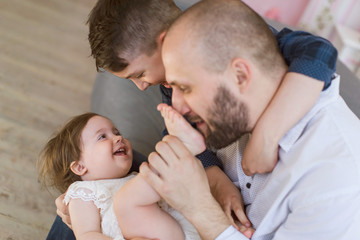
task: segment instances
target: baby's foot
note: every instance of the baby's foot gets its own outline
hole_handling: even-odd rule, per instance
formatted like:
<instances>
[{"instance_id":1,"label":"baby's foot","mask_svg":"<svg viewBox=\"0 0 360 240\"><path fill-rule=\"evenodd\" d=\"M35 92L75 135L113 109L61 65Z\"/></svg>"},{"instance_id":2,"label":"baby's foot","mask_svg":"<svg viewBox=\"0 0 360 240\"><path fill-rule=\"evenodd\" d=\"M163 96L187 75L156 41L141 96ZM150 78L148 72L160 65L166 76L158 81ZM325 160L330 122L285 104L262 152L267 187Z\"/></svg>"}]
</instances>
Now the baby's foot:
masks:
<instances>
[{"instance_id":1,"label":"baby's foot","mask_svg":"<svg viewBox=\"0 0 360 240\"><path fill-rule=\"evenodd\" d=\"M190 151L194 156L204 151L206 148L203 136L187 122L183 116L170 106L166 104L159 104L157 108L161 113L162 117L164 118L165 124L170 135L178 137Z\"/></svg>"}]
</instances>

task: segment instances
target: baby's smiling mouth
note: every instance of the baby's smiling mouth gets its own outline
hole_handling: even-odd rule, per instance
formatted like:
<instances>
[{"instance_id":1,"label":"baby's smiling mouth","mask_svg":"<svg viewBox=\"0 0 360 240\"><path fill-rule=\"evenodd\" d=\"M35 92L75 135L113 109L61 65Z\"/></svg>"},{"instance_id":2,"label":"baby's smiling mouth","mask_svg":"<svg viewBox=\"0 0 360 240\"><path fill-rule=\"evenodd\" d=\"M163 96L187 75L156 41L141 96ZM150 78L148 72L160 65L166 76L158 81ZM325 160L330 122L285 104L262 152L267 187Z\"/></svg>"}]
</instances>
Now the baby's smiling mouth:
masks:
<instances>
[{"instance_id":1,"label":"baby's smiling mouth","mask_svg":"<svg viewBox=\"0 0 360 240\"><path fill-rule=\"evenodd\" d=\"M118 156L122 156L127 155L126 147L122 146L124 147L121 147L113 153L113 155Z\"/></svg>"}]
</instances>

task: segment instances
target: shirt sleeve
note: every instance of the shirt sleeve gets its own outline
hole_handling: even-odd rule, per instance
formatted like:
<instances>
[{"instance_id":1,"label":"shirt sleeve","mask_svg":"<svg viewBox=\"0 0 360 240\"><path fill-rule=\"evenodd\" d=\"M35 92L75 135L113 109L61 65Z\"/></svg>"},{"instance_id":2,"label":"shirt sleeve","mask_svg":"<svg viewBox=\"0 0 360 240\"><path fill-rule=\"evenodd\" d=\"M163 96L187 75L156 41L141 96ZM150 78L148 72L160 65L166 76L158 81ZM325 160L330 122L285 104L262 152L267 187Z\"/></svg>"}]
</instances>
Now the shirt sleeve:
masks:
<instances>
[{"instance_id":1,"label":"shirt sleeve","mask_svg":"<svg viewBox=\"0 0 360 240\"><path fill-rule=\"evenodd\" d=\"M332 77L336 70L337 50L328 40L303 31L293 31L287 28L282 29L279 33L274 28L270 27L276 38L281 52L286 62L289 66L288 72L297 72L324 82L324 90L330 86Z\"/></svg>"},{"instance_id":2,"label":"shirt sleeve","mask_svg":"<svg viewBox=\"0 0 360 240\"><path fill-rule=\"evenodd\" d=\"M196 156L202 163L204 167L205 168L213 166L217 166L221 169L223 169L223 166L221 161L217 158L216 154L211 151L207 149L205 151L200 154L196 155ZM170 106L171 106L171 102L172 90L171 88L167 88L161 85L160 84L160 89L162 97L162 101ZM162 137L166 135L168 135L168 131L165 128L162 134ZM193 127L195 126L193 125L192 125Z\"/></svg>"}]
</instances>

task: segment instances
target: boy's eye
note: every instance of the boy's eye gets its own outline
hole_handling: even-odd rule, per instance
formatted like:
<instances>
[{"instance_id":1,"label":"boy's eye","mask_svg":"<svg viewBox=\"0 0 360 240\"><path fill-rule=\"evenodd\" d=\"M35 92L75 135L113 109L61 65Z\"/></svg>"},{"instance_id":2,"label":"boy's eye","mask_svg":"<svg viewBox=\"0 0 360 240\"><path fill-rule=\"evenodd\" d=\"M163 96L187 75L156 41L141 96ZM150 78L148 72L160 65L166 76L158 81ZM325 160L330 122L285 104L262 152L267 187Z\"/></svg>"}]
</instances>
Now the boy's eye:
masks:
<instances>
[{"instance_id":1,"label":"boy's eye","mask_svg":"<svg viewBox=\"0 0 360 240\"><path fill-rule=\"evenodd\" d=\"M144 72L141 73L137 76L136 77L137 79L138 77L138 79L143 77L144 76Z\"/></svg>"},{"instance_id":2,"label":"boy's eye","mask_svg":"<svg viewBox=\"0 0 360 240\"><path fill-rule=\"evenodd\" d=\"M116 129L113 131L114 136L115 135L120 136L121 135L119 131Z\"/></svg>"}]
</instances>

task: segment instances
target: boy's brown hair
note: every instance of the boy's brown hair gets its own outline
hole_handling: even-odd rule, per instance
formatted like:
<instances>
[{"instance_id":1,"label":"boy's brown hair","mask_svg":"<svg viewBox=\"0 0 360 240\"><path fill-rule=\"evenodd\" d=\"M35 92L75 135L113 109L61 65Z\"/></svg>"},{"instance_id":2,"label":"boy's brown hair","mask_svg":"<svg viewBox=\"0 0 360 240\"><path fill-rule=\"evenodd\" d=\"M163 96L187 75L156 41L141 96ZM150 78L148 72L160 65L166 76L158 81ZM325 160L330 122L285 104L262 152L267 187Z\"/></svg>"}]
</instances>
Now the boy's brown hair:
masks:
<instances>
[{"instance_id":1,"label":"boy's brown hair","mask_svg":"<svg viewBox=\"0 0 360 240\"><path fill-rule=\"evenodd\" d=\"M40 153L40 156L37 162L37 167L39 174L39 180L44 187L55 187L63 194L73 182L81 180L81 177L72 172L70 166L73 161L79 161L80 159L82 143L81 142L81 134L88 121L93 117L99 115L95 113L86 113L74 117L52 138L48 142Z\"/></svg>"},{"instance_id":2,"label":"boy's brown hair","mask_svg":"<svg viewBox=\"0 0 360 240\"><path fill-rule=\"evenodd\" d=\"M90 13L87 23L89 24L89 33L88 38L91 49L91 55L95 58L97 70L101 68L115 72L121 71L129 65L129 62L139 55L144 54L151 56L157 47L157 37L170 26L173 21L182 13L172 0L99 0Z\"/></svg>"}]
</instances>

